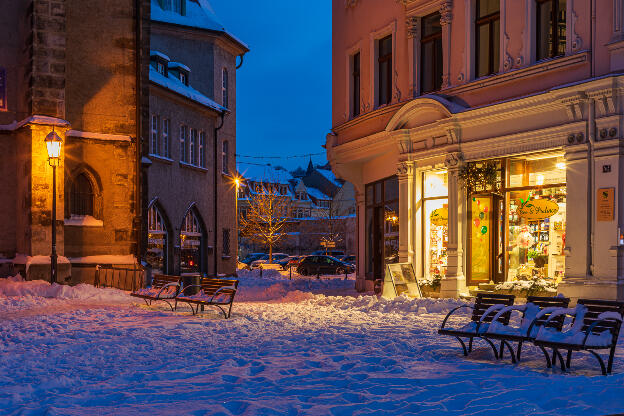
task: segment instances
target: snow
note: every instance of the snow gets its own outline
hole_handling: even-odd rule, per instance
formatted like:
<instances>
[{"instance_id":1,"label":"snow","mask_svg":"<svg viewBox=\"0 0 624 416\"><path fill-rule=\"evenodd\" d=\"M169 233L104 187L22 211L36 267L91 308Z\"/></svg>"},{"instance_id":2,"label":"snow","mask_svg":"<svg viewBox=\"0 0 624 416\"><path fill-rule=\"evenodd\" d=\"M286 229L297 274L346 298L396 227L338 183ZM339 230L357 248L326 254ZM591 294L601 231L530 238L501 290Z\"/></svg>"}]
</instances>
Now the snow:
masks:
<instances>
[{"instance_id":1,"label":"snow","mask_svg":"<svg viewBox=\"0 0 624 416\"><path fill-rule=\"evenodd\" d=\"M114 141L131 142L131 136L126 135L112 134L108 134L92 132L88 132L75 130L68 130L66 134L67 136L79 138L86 138L107 141Z\"/></svg>"},{"instance_id":2,"label":"snow","mask_svg":"<svg viewBox=\"0 0 624 416\"><path fill-rule=\"evenodd\" d=\"M316 199L325 200L329 200L333 199L331 197L324 194L323 192L316 188L310 187L306 187L307 194Z\"/></svg>"},{"instance_id":3,"label":"snow","mask_svg":"<svg viewBox=\"0 0 624 416\"><path fill-rule=\"evenodd\" d=\"M237 162L237 170L241 176L245 178L247 181L262 182L275 184L290 185L290 181L294 179L288 171L275 167L270 164L261 164L246 162Z\"/></svg>"},{"instance_id":4,"label":"snow","mask_svg":"<svg viewBox=\"0 0 624 416\"><path fill-rule=\"evenodd\" d=\"M39 115L33 115L26 118L19 122L15 120L11 123L7 125L0 125L0 130L5 131L12 131L18 129L27 124L32 124L49 125L61 127L66 127L71 124L67 121L59 118L49 116Z\"/></svg>"},{"instance_id":5,"label":"snow","mask_svg":"<svg viewBox=\"0 0 624 416\"><path fill-rule=\"evenodd\" d=\"M170 61L170 57L160 52L155 50L151 50L150 53L150 57L154 56L159 57L164 60L168 62Z\"/></svg>"},{"instance_id":6,"label":"snow","mask_svg":"<svg viewBox=\"0 0 624 416\"><path fill-rule=\"evenodd\" d=\"M224 112L228 110L214 101L193 88L182 83L179 78L176 77L171 74L167 77L157 72L157 70L150 65L149 76L150 81L192 100L207 107L211 108L219 112Z\"/></svg>"},{"instance_id":7,"label":"snow","mask_svg":"<svg viewBox=\"0 0 624 416\"><path fill-rule=\"evenodd\" d=\"M180 25L209 30L221 32L225 33L244 48L248 49L247 45L230 32L225 29L218 19L214 11L207 0L186 1L186 14L182 15L173 11L167 10L163 10L157 0L152 0L151 5L151 20L156 21Z\"/></svg>"},{"instance_id":8,"label":"snow","mask_svg":"<svg viewBox=\"0 0 624 416\"><path fill-rule=\"evenodd\" d=\"M159 414L264 415L489 415L604 415L624 412L624 353L617 349L613 376L602 377L592 356L577 354L567 375L556 369L546 369L541 351L526 345L520 366L494 360L489 346L477 338L474 351L465 359L454 338L437 336L437 329L447 312L463 302L456 300L410 299L402 296L392 300L353 293L354 280L294 278L290 280L276 272L261 278L250 272L242 272L231 319L226 320L210 308L200 316L192 316L188 305L173 313L162 301L149 308L124 292L113 289L96 289L86 285L60 287L42 282L22 282L18 277L0 281L0 408L4 414L123 415ZM470 310L463 308L464 312L451 319L454 326L469 319ZM245 300L245 296L271 300Z\"/></svg>"},{"instance_id":9,"label":"snow","mask_svg":"<svg viewBox=\"0 0 624 416\"><path fill-rule=\"evenodd\" d=\"M94 227L103 227L103 221L95 218L89 215L73 215L69 218L64 219L64 226L73 226Z\"/></svg>"},{"instance_id":10,"label":"snow","mask_svg":"<svg viewBox=\"0 0 624 416\"><path fill-rule=\"evenodd\" d=\"M41 265L50 264L50 256L44 256L40 255L34 256L28 256L21 254L16 254L15 258L12 261L13 264L23 264L26 268L26 272L28 271L30 266L34 264L37 265ZM65 263L69 263L69 261L66 257L62 256L57 256L57 263L60 264Z\"/></svg>"},{"instance_id":11,"label":"snow","mask_svg":"<svg viewBox=\"0 0 624 416\"><path fill-rule=\"evenodd\" d=\"M171 69L181 69L186 71L190 73L191 71L191 69L187 66L179 62L169 62L168 64L168 68Z\"/></svg>"},{"instance_id":12,"label":"snow","mask_svg":"<svg viewBox=\"0 0 624 416\"><path fill-rule=\"evenodd\" d=\"M333 171L326 169L320 169L320 168L316 170L324 177L335 185L341 188L343 184L338 180L333 172Z\"/></svg>"}]
</instances>

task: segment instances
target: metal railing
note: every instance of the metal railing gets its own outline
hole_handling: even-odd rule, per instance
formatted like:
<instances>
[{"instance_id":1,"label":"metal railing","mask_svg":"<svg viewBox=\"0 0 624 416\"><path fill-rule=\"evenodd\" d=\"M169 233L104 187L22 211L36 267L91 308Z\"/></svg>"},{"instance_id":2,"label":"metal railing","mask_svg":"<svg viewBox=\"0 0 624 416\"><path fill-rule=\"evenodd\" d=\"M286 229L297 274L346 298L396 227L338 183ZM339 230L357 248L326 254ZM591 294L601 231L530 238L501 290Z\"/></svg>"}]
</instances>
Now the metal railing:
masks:
<instances>
[{"instance_id":1,"label":"metal railing","mask_svg":"<svg viewBox=\"0 0 624 416\"><path fill-rule=\"evenodd\" d=\"M135 265L131 268L123 267L105 266L97 265L95 272L94 287L110 287L125 290L133 291L145 287L144 268L139 265Z\"/></svg>"}]
</instances>

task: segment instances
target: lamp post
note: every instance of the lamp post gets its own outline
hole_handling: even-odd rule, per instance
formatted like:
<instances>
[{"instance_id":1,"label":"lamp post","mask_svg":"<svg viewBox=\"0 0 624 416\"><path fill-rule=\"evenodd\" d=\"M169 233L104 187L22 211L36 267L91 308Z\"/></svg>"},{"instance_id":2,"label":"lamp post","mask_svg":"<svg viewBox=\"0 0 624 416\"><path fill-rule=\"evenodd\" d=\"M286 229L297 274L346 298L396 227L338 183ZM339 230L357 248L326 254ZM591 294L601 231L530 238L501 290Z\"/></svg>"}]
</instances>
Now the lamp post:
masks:
<instances>
[{"instance_id":1,"label":"lamp post","mask_svg":"<svg viewBox=\"0 0 624 416\"><path fill-rule=\"evenodd\" d=\"M56 250L56 167L58 166L60 158L62 144L62 140L54 130L48 134L45 139L48 155L48 161L53 170L52 201L52 243L50 260L51 258L51 283L57 283L57 268L58 262Z\"/></svg>"},{"instance_id":2,"label":"lamp post","mask_svg":"<svg viewBox=\"0 0 624 416\"><path fill-rule=\"evenodd\" d=\"M236 249L237 247L236 258L237 263L238 265L239 257L239 247L240 247L239 228L238 199L239 187L240 187L241 181L240 177L236 177L234 178L235 188L235 216L236 220L237 238L236 244L237 243Z\"/></svg>"}]
</instances>

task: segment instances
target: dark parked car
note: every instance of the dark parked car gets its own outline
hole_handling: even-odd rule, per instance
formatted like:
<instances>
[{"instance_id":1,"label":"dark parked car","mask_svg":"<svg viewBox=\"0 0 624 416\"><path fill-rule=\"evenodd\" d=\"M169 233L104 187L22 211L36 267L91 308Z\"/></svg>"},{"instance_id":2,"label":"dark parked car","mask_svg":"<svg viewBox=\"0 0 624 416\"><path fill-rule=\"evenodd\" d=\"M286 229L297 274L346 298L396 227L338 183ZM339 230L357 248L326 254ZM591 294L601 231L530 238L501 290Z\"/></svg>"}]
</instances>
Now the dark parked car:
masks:
<instances>
[{"instance_id":1,"label":"dark parked car","mask_svg":"<svg viewBox=\"0 0 624 416\"><path fill-rule=\"evenodd\" d=\"M351 265L343 262L335 257L323 255L313 255L309 256L305 256L299 263L297 267L297 272L302 275L310 275L323 274L321 275L331 274L335 275L349 273L353 273L356 269Z\"/></svg>"},{"instance_id":2,"label":"dark parked car","mask_svg":"<svg viewBox=\"0 0 624 416\"><path fill-rule=\"evenodd\" d=\"M355 265L356 260L356 256L354 255L348 255L340 257L340 260L346 263L353 265Z\"/></svg>"},{"instance_id":3,"label":"dark parked car","mask_svg":"<svg viewBox=\"0 0 624 416\"><path fill-rule=\"evenodd\" d=\"M328 249L330 250L318 250L312 253L312 255L327 255L339 258L345 255L344 251L336 250Z\"/></svg>"},{"instance_id":4,"label":"dark parked car","mask_svg":"<svg viewBox=\"0 0 624 416\"><path fill-rule=\"evenodd\" d=\"M248 266L254 261L260 258L266 254L264 253L251 253L240 262L243 263L247 265Z\"/></svg>"},{"instance_id":5,"label":"dark parked car","mask_svg":"<svg viewBox=\"0 0 624 416\"><path fill-rule=\"evenodd\" d=\"M291 267L295 267L297 266L299 261L302 256L290 256L288 257L278 261L277 263L281 266L283 270L287 270Z\"/></svg>"}]
</instances>

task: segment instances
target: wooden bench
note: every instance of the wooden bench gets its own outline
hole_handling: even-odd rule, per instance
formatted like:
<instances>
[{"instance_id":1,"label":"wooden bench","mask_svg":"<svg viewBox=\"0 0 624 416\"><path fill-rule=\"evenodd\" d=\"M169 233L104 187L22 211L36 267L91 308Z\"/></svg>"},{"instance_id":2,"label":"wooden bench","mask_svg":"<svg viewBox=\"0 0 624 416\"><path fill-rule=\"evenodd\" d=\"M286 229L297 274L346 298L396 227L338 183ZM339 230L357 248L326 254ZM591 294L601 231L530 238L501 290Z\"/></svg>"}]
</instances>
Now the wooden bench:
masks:
<instances>
[{"instance_id":1,"label":"wooden bench","mask_svg":"<svg viewBox=\"0 0 624 416\"><path fill-rule=\"evenodd\" d=\"M611 373L615 351L624 313L624 302L604 300L579 299L575 309L562 309L551 314L547 322L557 318L569 316L573 318L571 329L556 331L547 327L543 328L538 334L533 343L540 348L545 356L548 369L559 360L563 372L570 367L572 351L587 351L598 359L603 375ZM610 350L607 367L596 350ZM567 357L565 363L560 350L567 350ZM552 361L545 348L552 348Z\"/></svg>"},{"instance_id":2,"label":"wooden bench","mask_svg":"<svg viewBox=\"0 0 624 416\"><path fill-rule=\"evenodd\" d=\"M163 301L167 303L173 311L175 306L170 302L175 300L176 296L179 294L181 286L181 277L179 276L157 274L153 276L151 287L134 291L130 295L144 300L149 307L153 301Z\"/></svg>"},{"instance_id":3,"label":"wooden bench","mask_svg":"<svg viewBox=\"0 0 624 416\"><path fill-rule=\"evenodd\" d=\"M200 307L203 312L205 306L216 306L222 311L226 319L230 317L233 303L239 281L235 279L226 279L206 277L201 279L200 284L187 286L179 293L175 300L176 310L178 302L187 303L191 308L193 315L198 314ZM199 293L192 295L188 295L184 293L190 288L199 288ZM228 311L222 308L228 306ZM193 305L196 305L195 309Z\"/></svg>"},{"instance_id":4,"label":"wooden bench","mask_svg":"<svg viewBox=\"0 0 624 416\"><path fill-rule=\"evenodd\" d=\"M441 327L437 333L441 335L447 335L455 337L461 344L465 356L472 351L473 338L481 338L480 332L484 332L492 321L496 312L506 306L513 305L515 297L514 295L509 295L486 293L479 293L476 297L474 305L462 305L451 310L446 316L442 323ZM456 329L446 328L446 324L450 316L456 311L466 307L473 310L470 322L461 327ZM498 321L504 324L508 324L511 312L498 317ZM489 339L483 338L492 348L497 359L498 355L497 349ZM469 344L467 349L462 338L469 338Z\"/></svg>"},{"instance_id":5,"label":"wooden bench","mask_svg":"<svg viewBox=\"0 0 624 416\"><path fill-rule=\"evenodd\" d=\"M509 350L512 362L517 363L520 359L522 346L524 342L534 340L539 329L545 325L552 312L560 308L567 308L570 299L561 297L546 297L528 296L526 304L509 306L499 311L496 315L501 315L515 311L522 313L522 320L519 327L513 327L499 323L490 325L487 329L487 331L482 333L482 337L492 340L501 341L499 358L503 358L505 346ZM548 323L549 326L561 330L564 322L563 315L562 317L553 320ZM518 342L517 352L515 354L510 342ZM498 323L498 316L494 316L492 320Z\"/></svg>"}]
</instances>

